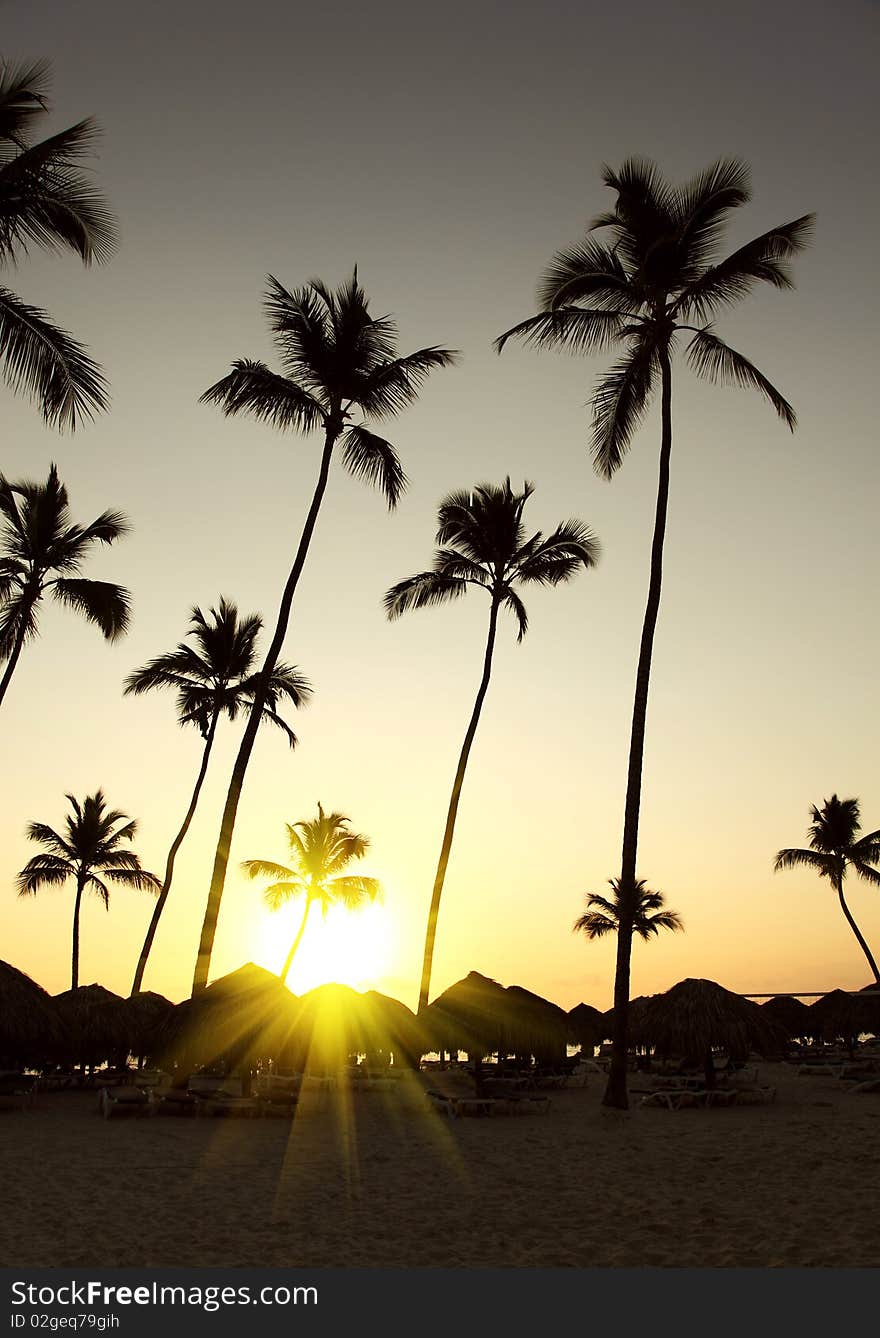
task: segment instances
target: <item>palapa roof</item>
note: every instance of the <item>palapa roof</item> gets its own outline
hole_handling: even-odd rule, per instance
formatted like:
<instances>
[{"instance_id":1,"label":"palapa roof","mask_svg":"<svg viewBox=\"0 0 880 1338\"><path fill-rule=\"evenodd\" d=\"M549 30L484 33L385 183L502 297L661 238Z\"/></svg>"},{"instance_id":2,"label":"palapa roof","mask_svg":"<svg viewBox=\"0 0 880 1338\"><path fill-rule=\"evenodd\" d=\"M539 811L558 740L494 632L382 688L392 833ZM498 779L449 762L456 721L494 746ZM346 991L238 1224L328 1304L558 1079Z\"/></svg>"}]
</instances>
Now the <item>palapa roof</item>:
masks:
<instances>
[{"instance_id":1,"label":"palapa roof","mask_svg":"<svg viewBox=\"0 0 880 1338\"><path fill-rule=\"evenodd\" d=\"M61 1022L50 995L30 977L8 963L0 961L0 1056L5 1060L20 1062L36 1061L50 1052L59 1044L62 1034Z\"/></svg>"},{"instance_id":2,"label":"palapa roof","mask_svg":"<svg viewBox=\"0 0 880 1338\"><path fill-rule=\"evenodd\" d=\"M862 992L851 994L839 989L835 989L814 1002L808 1009L814 1033L829 1039L837 1037L848 1038L873 1029L877 1024L879 1010L876 1002Z\"/></svg>"},{"instance_id":3,"label":"palapa roof","mask_svg":"<svg viewBox=\"0 0 880 1338\"><path fill-rule=\"evenodd\" d=\"M472 1054L490 1054L500 1049L507 1053L514 1047L518 1020L516 1000L498 982L473 971L438 996L419 1017L427 1038L435 1049L460 1049Z\"/></svg>"},{"instance_id":4,"label":"palapa roof","mask_svg":"<svg viewBox=\"0 0 880 1338\"><path fill-rule=\"evenodd\" d=\"M174 1003L156 992L144 991L133 995L123 1001L123 1014L130 1053L140 1056L154 1053L175 1010Z\"/></svg>"},{"instance_id":5,"label":"palapa roof","mask_svg":"<svg viewBox=\"0 0 880 1338\"><path fill-rule=\"evenodd\" d=\"M812 1028L815 1024L811 1019L810 1008L801 1000L791 995L779 995L769 999L760 1006L771 1017L787 1030L789 1038L812 1035Z\"/></svg>"},{"instance_id":6,"label":"palapa roof","mask_svg":"<svg viewBox=\"0 0 880 1338\"><path fill-rule=\"evenodd\" d=\"M600 1043L605 1037L607 1031L606 1018L602 1011L581 1001L568 1012L568 1037L571 1043L590 1046Z\"/></svg>"},{"instance_id":7,"label":"palapa roof","mask_svg":"<svg viewBox=\"0 0 880 1338\"><path fill-rule=\"evenodd\" d=\"M535 1054L561 1050L564 1055L570 1032L569 1016L564 1009L542 997L518 985L513 985L506 988L508 1001L513 1000L516 1032L514 1043L510 1046L516 1053Z\"/></svg>"},{"instance_id":8,"label":"palapa roof","mask_svg":"<svg viewBox=\"0 0 880 1338\"><path fill-rule=\"evenodd\" d=\"M93 982L55 995L53 1002L66 1033L61 1046L70 1059L78 1060L90 1058L95 1060L109 1058L127 1045L127 1031L125 1021L125 1000L120 996Z\"/></svg>"},{"instance_id":9,"label":"palapa roof","mask_svg":"<svg viewBox=\"0 0 880 1338\"><path fill-rule=\"evenodd\" d=\"M756 1004L724 988L715 982L701 979L687 979L677 984L665 993L653 997L646 1003L639 1029L647 1042L670 1053L699 1058L714 1047L725 1048L734 1059L746 1058L752 1049L762 1053L775 1053L786 1040L785 1030Z\"/></svg>"},{"instance_id":10,"label":"palapa roof","mask_svg":"<svg viewBox=\"0 0 880 1338\"><path fill-rule=\"evenodd\" d=\"M223 1060L234 1064L259 1057L275 1057L287 1042L295 1013L297 1000L275 975L252 963L248 964L212 983L206 990L176 1006L163 1030L159 1047L162 1061L193 1067Z\"/></svg>"}]
</instances>

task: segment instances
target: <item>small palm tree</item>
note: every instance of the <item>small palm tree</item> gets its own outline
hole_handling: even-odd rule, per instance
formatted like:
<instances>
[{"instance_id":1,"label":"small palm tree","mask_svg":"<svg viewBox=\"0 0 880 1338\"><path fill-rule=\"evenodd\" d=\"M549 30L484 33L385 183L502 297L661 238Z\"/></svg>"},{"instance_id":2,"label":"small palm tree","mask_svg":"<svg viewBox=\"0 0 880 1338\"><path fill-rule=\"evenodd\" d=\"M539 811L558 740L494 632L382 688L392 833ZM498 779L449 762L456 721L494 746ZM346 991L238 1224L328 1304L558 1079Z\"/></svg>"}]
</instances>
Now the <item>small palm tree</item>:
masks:
<instances>
[{"instance_id":1,"label":"small palm tree","mask_svg":"<svg viewBox=\"0 0 880 1338\"><path fill-rule=\"evenodd\" d=\"M97 134L96 122L88 118L42 141L31 143L33 124L48 112L49 65L43 62L27 66L0 65L0 266L13 264L33 245L49 251L73 250L86 265L107 260L114 251L114 225L103 198L79 166L81 159L92 150ZM0 352L7 381L39 403L46 423L73 431L81 419L107 407L106 383L98 366L67 332L53 324L45 312L23 302L4 286L0 290Z\"/></svg>"},{"instance_id":2,"label":"small palm tree","mask_svg":"<svg viewBox=\"0 0 880 1338\"><path fill-rule=\"evenodd\" d=\"M197 727L203 739L201 762L187 812L169 850L162 885L140 955L132 988L132 995L140 991L147 962L172 883L176 856L192 823L208 767L218 723L223 716L233 722L252 703L257 686L257 642L263 620L255 614L240 618L236 605L222 596L217 609L211 608L207 618L198 607L192 608L189 635L194 644L180 643L172 652L159 656L127 677L124 694L140 695L155 689L170 688L177 692L178 724ZM278 713L279 702L286 701L299 708L311 697L311 685L295 666L278 663L271 676L262 711L262 721L274 724L285 733L292 748L297 744L296 736Z\"/></svg>"},{"instance_id":3,"label":"small palm tree","mask_svg":"<svg viewBox=\"0 0 880 1338\"><path fill-rule=\"evenodd\" d=\"M835 793L821 807L811 806L812 822L808 830L809 849L787 848L779 851L774 862L774 871L806 866L828 880L838 895L840 907L868 962L876 982L880 985L880 974L875 960L847 905L843 890L846 877L850 870L867 882L880 887L880 873L874 866L880 862L880 829L859 837L861 828L859 800L853 798L841 800Z\"/></svg>"},{"instance_id":4,"label":"small palm tree","mask_svg":"<svg viewBox=\"0 0 880 1338\"><path fill-rule=\"evenodd\" d=\"M263 890L266 903L274 912L299 895L304 898L303 915L297 932L280 973L281 982L285 982L304 934L311 907L317 902L325 916L332 905L340 904L348 910L355 910L382 897L380 883L374 878L341 872L354 860L362 858L369 846L369 838L349 830L349 818L338 812L325 813L319 802L317 818L286 824L290 849L293 858L291 867L264 860L246 860L241 867L252 878L269 878L274 881Z\"/></svg>"},{"instance_id":5,"label":"small palm tree","mask_svg":"<svg viewBox=\"0 0 880 1338\"><path fill-rule=\"evenodd\" d=\"M0 699L2 703L26 641L36 636L38 608L44 594L49 591L57 602L76 611L96 625L109 642L125 634L129 623L129 594L123 587L112 583L83 579L78 574L95 544L110 545L130 531L126 517L118 511L106 511L85 528L72 522L66 489L52 463L46 484L30 482L10 483L0 474L0 660L8 661L0 685Z\"/></svg>"},{"instance_id":6,"label":"small palm tree","mask_svg":"<svg viewBox=\"0 0 880 1338\"><path fill-rule=\"evenodd\" d=\"M679 913L664 909L664 896L661 892L648 890L644 879L636 879L632 899L625 896L619 879L608 880L613 892L612 899L589 893L586 899L587 910L574 922L573 932L583 932L590 941L618 932L622 918L631 919L634 932L646 941L663 929L682 932L684 925Z\"/></svg>"},{"instance_id":7,"label":"small palm tree","mask_svg":"<svg viewBox=\"0 0 880 1338\"><path fill-rule=\"evenodd\" d=\"M793 408L755 365L716 335L713 316L748 296L759 282L787 290L794 286L787 262L807 245L814 218L808 214L761 234L722 259L717 252L729 213L750 200L749 170L736 159L720 160L681 187L665 181L653 162L629 158L618 171L605 166L602 179L616 194L615 208L594 218L584 241L556 254L539 285L540 312L503 334L495 343L499 353L509 339L516 336L537 347L563 347L579 353L623 348L623 355L599 381L592 396L592 447L595 469L607 480L615 475L659 385L661 418L660 462L648 593L639 650L630 741L620 881L624 887L635 884L646 719L654 638L660 602L672 445L672 360L681 336L686 336L685 358L697 376L758 390L792 431L797 423ZM614 996L615 1022L612 1059L604 1105L627 1109L627 1018L632 927L624 915L618 935ZM592 233L609 229L610 244L601 244Z\"/></svg>"},{"instance_id":8,"label":"small palm tree","mask_svg":"<svg viewBox=\"0 0 880 1338\"><path fill-rule=\"evenodd\" d=\"M450 494L440 502L436 540L439 545L432 569L411 576L390 589L385 596L386 614L393 620L409 609L428 607L463 596L470 586L483 589L490 599L489 626L481 680L456 770L430 905L419 1000L419 1012L427 1006L438 915L466 768L490 679L499 612L505 607L513 613L518 623L518 642L522 641L529 622L516 588L531 584L555 586L570 580L579 569L595 566L599 553L599 543L585 525L573 519L560 524L546 538L540 531L527 538L521 515L535 487L527 482L520 493L513 492L509 477L501 487L482 483L470 493L463 491Z\"/></svg>"},{"instance_id":9,"label":"small palm tree","mask_svg":"<svg viewBox=\"0 0 880 1338\"><path fill-rule=\"evenodd\" d=\"M344 466L351 474L382 490L390 509L395 507L407 481L395 448L366 425L394 415L415 401L420 387L432 370L452 364L456 355L449 350L431 346L401 357L396 353L396 324L388 317L372 317L355 269L352 279L333 292L317 279L291 292L269 275L265 306L283 370L280 375L258 360L237 360L229 373L202 395L202 401L219 404L227 416L245 412L282 430L319 431L324 439L317 481L294 560L283 592L276 625L262 670L265 683L276 665L289 624L293 598L301 575L325 492L334 453L338 448ZM193 993L206 987L237 810L263 706L262 690L258 685L232 773L221 823L193 982Z\"/></svg>"},{"instance_id":10,"label":"small palm tree","mask_svg":"<svg viewBox=\"0 0 880 1338\"><path fill-rule=\"evenodd\" d=\"M42 845L44 853L33 856L16 880L20 896L36 895L43 887L62 885L73 878L76 886L73 921L72 954L72 988L77 989L79 969L79 921L82 896L87 888L97 894L109 910L109 882L158 893L160 883L155 875L142 869L139 858L133 851L120 848L122 843L133 841L138 824L119 811L107 809L103 793L100 789L80 803L71 793L66 796L72 811L66 818L66 836L43 823L31 822L27 829L28 839Z\"/></svg>"}]
</instances>

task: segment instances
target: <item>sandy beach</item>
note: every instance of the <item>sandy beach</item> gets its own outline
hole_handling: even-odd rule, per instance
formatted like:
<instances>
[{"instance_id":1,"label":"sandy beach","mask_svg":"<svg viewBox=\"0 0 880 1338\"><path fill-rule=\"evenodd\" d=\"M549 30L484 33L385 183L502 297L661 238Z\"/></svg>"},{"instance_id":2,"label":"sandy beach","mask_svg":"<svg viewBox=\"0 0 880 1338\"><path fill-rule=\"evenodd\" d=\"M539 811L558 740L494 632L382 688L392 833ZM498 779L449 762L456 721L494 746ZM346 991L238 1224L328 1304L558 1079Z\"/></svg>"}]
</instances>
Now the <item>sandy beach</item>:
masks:
<instances>
[{"instance_id":1,"label":"sandy beach","mask_svg":"<svg viewBox=\"0 0 880 1338\"><path fill-rule=\"evenodd\" d=\"M701 1110L640 1109L636 1095L628 1115L602 1111L603 1079L593 1075L587 1088L554 1092L548 1115L448 1120L429 1107L414 1076L392 1091L308 1093L294 1119L100 1119L93 1092L43 1094L34 1111L0 1113L0 1158L4 1187L0 1248L2 1263L26 1266L224 1266L679 1267L878 1266L880 1257L873 1227L875 1204L868 1173L880 1129L880 1096L854 1093L836 1079L798 1076L790 1065L763 1064L759 1078L777 1087L775 1104Z\"/></svg>"}]
</instances>

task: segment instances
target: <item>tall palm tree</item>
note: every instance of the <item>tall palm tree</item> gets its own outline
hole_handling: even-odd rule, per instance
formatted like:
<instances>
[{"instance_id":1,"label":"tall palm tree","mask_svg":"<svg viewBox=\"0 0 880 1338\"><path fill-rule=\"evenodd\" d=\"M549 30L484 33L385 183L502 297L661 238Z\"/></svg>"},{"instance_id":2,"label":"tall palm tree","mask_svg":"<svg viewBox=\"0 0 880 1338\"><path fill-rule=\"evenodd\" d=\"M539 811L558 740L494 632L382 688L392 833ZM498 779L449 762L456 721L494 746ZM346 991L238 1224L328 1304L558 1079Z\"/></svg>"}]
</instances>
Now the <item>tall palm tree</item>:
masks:
<instances>
[{"instance_id":1,"label":"tall palm tree","mask_svg":"<svg viewBox=\"0 0 880 1338\"><path fill-rule=\"evenodd\" d=\"M506 332L495 342L499 352L512 336L538 347L560 346L576 352L599 352L622 346L623 356L600 378L592 396L592 450L596 471L609 480L616 472L659 384L661 405L660 467L651 555L650 580L639 651L632 722L622 847L621 884L635 886L645 726L654 635L660 601L672 441L672 361L680 336L686 336L685 359L698 376L758 389L792 431L797 423L793 408L755 365L720 339L711 320L720 310L745 298L759 282L784 290L794 286L787 262L806 246L814 218L809 214L763 233L722 259L718 248L729 213L750 200L749 173L742 161L721 159L681 187L665 181L654 163L631 158L618 170L605 166L602 179L616 194L615 208L595 218L584 241L555 255L539 285L540 312ZM603 1103L626 1109L627 1014L632 926L625 914L619 929L614 993L615 1019L612 1062ZM611 241L605 245L590 234L609 228Z\"/></svg>"},{"instance_id":2,"label":"tall palm tree","mask_svg":"<svg viewBox=\"0 0 880 1338\"><path fill-rule=\"evenodd\" d=\"M177 694L178 722L181 726L194 725L203 738L201 762L184 820L168 851L163 881L139 958L131 993L138 994L157 929L171 888L176 856L192 823L207 770L218 723L223 716L232 721L252 703L257 684L257 641L263 621L255 614L240 618L236 605L222 596L217 609L211 608L207 618L198 607L192 608L189 635L194 644L179 643L175 650L154 659L127 677L124 693L138 695L160 688L173 688ZM297 742L295 734L278 713L279 702L287 701L296 707L304 705L313 691L307 679L294 666L278 663L270 678L260 718L277 726L285 733L292 748Z\"/></svg>"},{"instance_id":3,"label":"tall palm tree","mask_svg":"<svg viewBox=\"0 0 880 1338\"><path fill-rule=\"evenodd\" d=\"M42 141L32 142L35 123L48 112L49 64L41 62L30 65L0 65L0 266L14 264L33 245L48 251L73 250L87 266L111 258L115 243L115 227L103 197L80 167L81 159L92 151L97 135L96 123L88 118ZM0 287L0 353L7 381L38 402L46 423L73 431L81 419L107 407L107 388L101 371L79 342L51 321L46 312L25 303L6 287Z\"/></svg>"},{"instance_id":4,"label":"tall palm tree","mask_svg":"<svg viewBox=\"0 0 880 1338\"><path fill-rule=\"evenodd\" d=\"M860 836L860 802L855 798L841 800L835 793L824 801L822 807L811 806L812 822L808 830L809 848L787 848L779 851L774 862L774 871L806 866L829 880L838 896L841 909L869 964L876 982L880 986L880 972L873 956L849 909L844 896L844 882L849 870L873 886L880 886L880 873L874 866L880 862L880 829Z\"/></svg>"},{"instance_id":5,"label":"tall palm tree","mask_svg":"<svg viewBox=\"0 0 880 1338\"><path fill-rule=\"evenodd\" d=\"M72 522L66 489L52 463L46 484L22 481L13 484L0 475L0 660L8 661L0 685L0 704L4 698L25 642L37 635L39 605L46 592L96 625L109 642L125 634L129 623L129 592L113 583L84 579L78 575L91 549L98 543L108 546L129 532L128 519L119 511L106 511L85 528Z\"/></svg>"},{"instance_id":6,"label":"tall palm tree","mask_svg":"<svg viewBox=\"0 0 880 1338\"><path fill-rule=\"evenodd\" d=\"M573 932L583 932L591 941L619 931L621 920L625 918L632 923L632 931L646 941L663 929L681 931L685 928L679 913L664 908L664 894L647 889L645 879L636 879L633 895L629 895L618 879L609 879L609 883L613 891L613 898L608 898L594 894L587 894L585 912L577 918L573 926Z\"/></svg>"},{"instance_id":7,"label":"tall palm tree","mask_svg":"<svg viewBox=\"0 0 880 1338\"><path fill-rule=\"evenodd\" d=\"M434 566L400 582L386 593L384 604L388 617L393 620L408 610L427 607L463 596L470 585L483 589L489 597L489 625L481 679L455 773L429 911L419 998L419 1012L427 1006L438 915L467 763L490 680L499 612L506 607L516 616L520 643L528 628L527 613L516 588L532 584L555 586L570 580L580 568L594 567L599 557L599 544L587 527L575 519L561 523L546 537L539 531L527 538L522 516L525 505L535 486L526 482L521 493L513 492L509 476L501 487L482 483L471 492L461 491L449 494L439 505Z\"/></svg>"},{"instance_id":8,"label":"tall palm tree","mask_svg":"<svg viewBox=\"0 0 880 1338\"><path fill-rule=\"evenodd\" d=\"M66 836L43 823L31 822L27 829L28 839L42 845L43 853L33 856L18 876L17 884L20 896L35 895L44 887L61 885L74 878L76 887L73 921L72 954L72 988L77 989L79 969L79 918L83 893L87 888L97 894L109 910L109 882L158 893L160 883L155 875L142 869L139 858L133 851L120 848L123 842L130 842L136 834L137 824L120 811L107 809L103 793L100 789L80 803L72 794L66 795L72 811L66 818Z\"/></svg>"},{"instance_id":9,"label":"tall palm tree","mask_svg":"<svg viewBox=\"0 0 880 1338\"><path fill-rule=\"evenodd\" d=\"M332 905L341 904L348 910L355 910L381 897L381 885L375 878L341 872L354 860L362 858L370 845L367 837L349 830L350 819L339 812L325 813L320 802L316 818L286 825L293 867L259 859L243 861L242 868L252 878L269 878L273 880L264 890L265 903L273 910L278 910L290 900L300 896L304 898L303 916L280 973L280 980L285 983L303 936L311 907L317 902L325 916Z\"/></svg>"},{"instance_id":10,"label":"tall palm tree","mask_svg":"<svg viewBox=\"0 0 880 1338\"><path fill-rule=\"evenodd\" d=\"M227 415L246 412L283 430L320 431L323 441L318 477L294 559L282 595L276 625L262 670L264 683L275 667L288 627L292 605L326 489L332 459L337 446L346 470L382 490L390 509L394 509L407 481L395 448L366 425L398 413L416 400L419 388L433 369L451 365L456 355L449 350L431 346L401 357L396 352L397 327L391 317L372 318L355 270L351 279L333 292L317 279L291 293L270 275L264 304L283 370L280 375L258 360L237 360L229 373L202 395L202 401L219 404ZM264 689L258 685L234 767L224 808L194 976L193 993L206 987L237 809L262 710Z\"/></svg>"}]
</instances>

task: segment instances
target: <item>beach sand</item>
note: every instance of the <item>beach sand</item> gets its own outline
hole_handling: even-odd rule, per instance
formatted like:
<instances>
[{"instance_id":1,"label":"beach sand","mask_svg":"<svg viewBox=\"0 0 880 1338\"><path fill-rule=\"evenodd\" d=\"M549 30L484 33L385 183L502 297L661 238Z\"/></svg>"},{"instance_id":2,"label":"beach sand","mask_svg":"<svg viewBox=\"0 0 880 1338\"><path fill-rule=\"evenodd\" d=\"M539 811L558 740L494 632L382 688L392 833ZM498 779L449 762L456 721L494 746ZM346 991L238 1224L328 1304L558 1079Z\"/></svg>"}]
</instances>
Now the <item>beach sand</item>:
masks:
<instances>
[{"instance_id":1,"label":"beach sand","mask_svg":"<svg viewBox=\"0 0 880 1338\"><path fill-rule=\"evenodd\" d=\"M678 1267L879 1266L873 1169L880 1132L880 1095L854 1093L834 1078L797 1076L790 1066L764 1064L759 1079L777 1086L775 1104L698 1110L640 1109L635 1095L629 1114L602 1111L603 1078L592 1075L587 1089L553 1092L549 1114L448 1120L429 1107L414 1074L393 1091L309 1093L295 1119L100 1119L94 1093L46 1093L34 1111L0 1111L0 1169L3 1179L0 1263L23 1266L467 1266Z\"/></svg>"}]
</instances>

